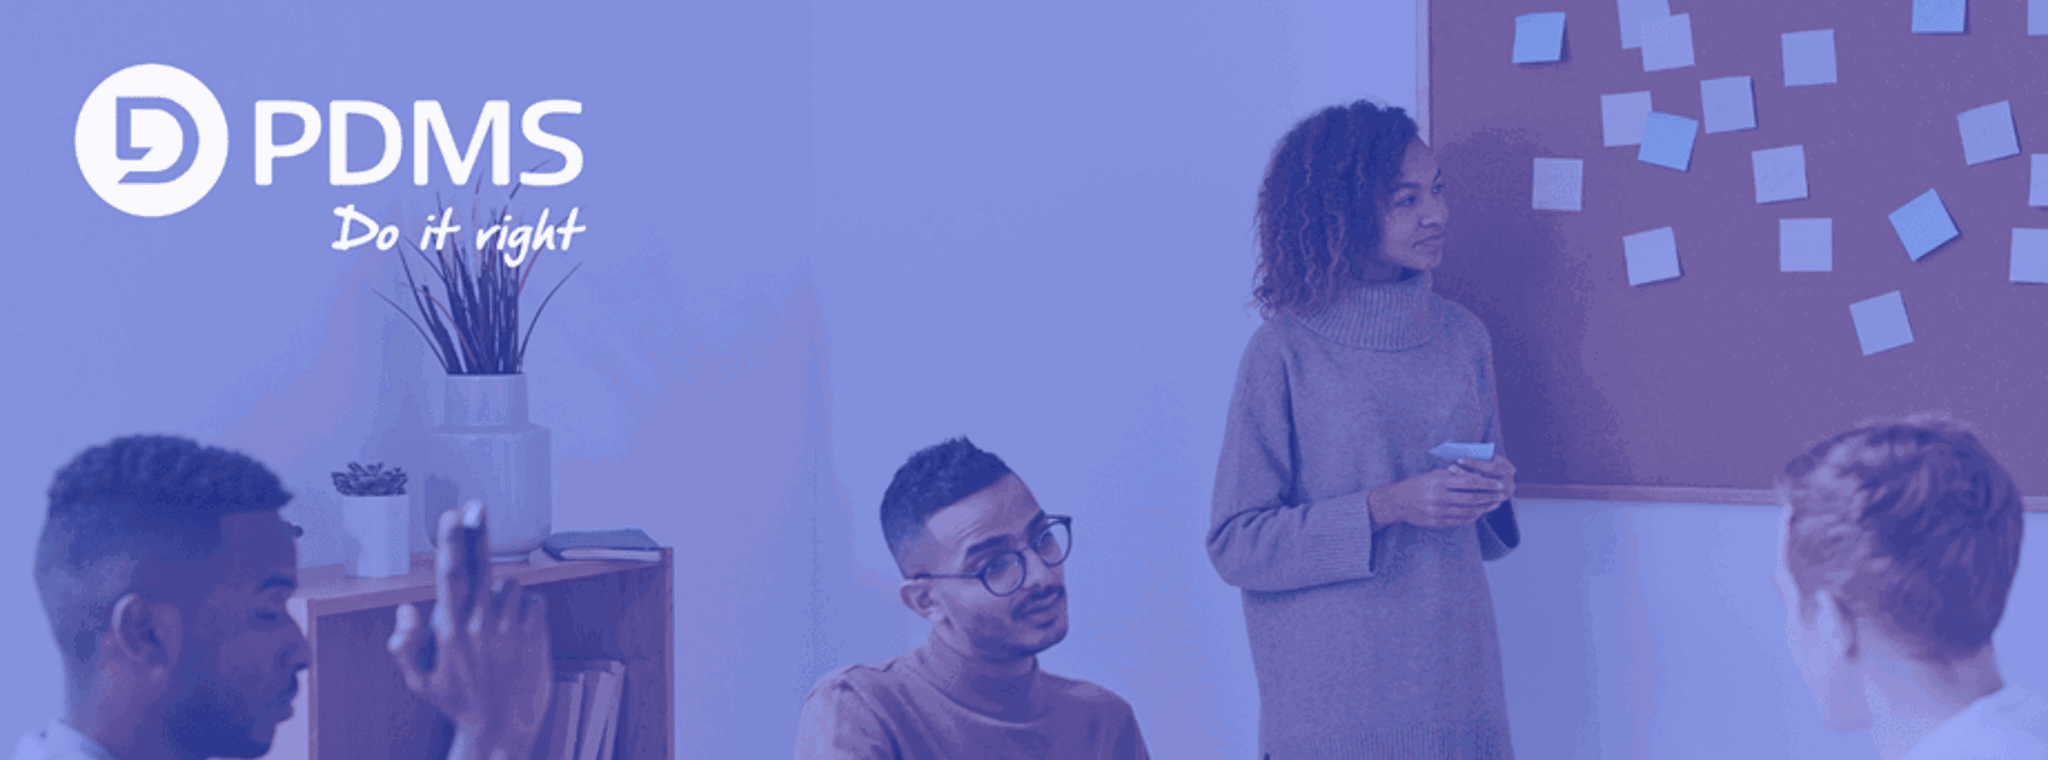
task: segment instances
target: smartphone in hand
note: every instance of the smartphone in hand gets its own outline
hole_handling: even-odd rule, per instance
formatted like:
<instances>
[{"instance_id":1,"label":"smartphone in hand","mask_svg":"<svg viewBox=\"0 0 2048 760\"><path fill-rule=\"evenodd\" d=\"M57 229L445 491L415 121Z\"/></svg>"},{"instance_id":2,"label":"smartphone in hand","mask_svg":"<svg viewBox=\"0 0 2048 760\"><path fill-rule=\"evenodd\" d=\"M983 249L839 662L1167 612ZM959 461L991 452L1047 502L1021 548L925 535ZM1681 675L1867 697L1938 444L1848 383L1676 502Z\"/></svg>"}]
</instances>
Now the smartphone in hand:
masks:
<instances>
[{"instance_id":1,"label":"smartphone in hand","mask_svg":"<svg viewBox=\"0 0 2048 760\"><path fill-rule=\"evenodd\" d=\"M489 592L489 548L480 508L474 525L469 518L471 502L459 513L455 539L463 551L462 573L468 592L463 599L451 600L460 607L456 610L458 625ZM418 666L421 672L432 672L437 660L437 638L429 634L418 651Z\"/></svg>"},{"instance_id":2,"label":"smartphone in hand","mask_svg":"<svg viewBox=\"0 0 2048 760\"><path fill-rule=\"evenodd\" d=\"M1491 443L1472 443L1444 442L1428 451L1430 455L1455 462L1458 458L1467 458L1477 460L1489 460L1493 458L1495 453L1495 446Z\"/></svg>"},{"instance_id":3,"label":"smartphone in hand","mask_svg":"<svg viewBox=\"0 0 2048 760\"><path fill-rule=\"evenodd\" d=\"M486 531L483 524L482 507L478 502L472 501L464 509L463 520L458 530L459 541L464 553L464 577L470 592L468 601L469 607L460 611L466 615L489 594L489 574L490 562Z\"/></svg>"}]
</instances>

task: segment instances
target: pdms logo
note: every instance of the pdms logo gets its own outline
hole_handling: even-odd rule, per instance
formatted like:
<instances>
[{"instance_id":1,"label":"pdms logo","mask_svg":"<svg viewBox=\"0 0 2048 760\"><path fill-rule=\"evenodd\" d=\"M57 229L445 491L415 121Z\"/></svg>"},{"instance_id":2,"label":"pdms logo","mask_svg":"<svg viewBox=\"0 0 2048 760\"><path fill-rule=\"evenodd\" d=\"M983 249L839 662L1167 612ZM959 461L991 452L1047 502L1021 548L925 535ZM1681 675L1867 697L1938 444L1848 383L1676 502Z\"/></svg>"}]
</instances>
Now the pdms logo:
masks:
<instances>
[{"instance_id":1,"label":"pdms logo","mask_svg":"<svg viewBox=\"0 0 2048 760\"><path fill-rule=\"evenodd\" d=\"M160 217L184 210L203 198L216 183L225 165L229 142L226 120L218 101L203 83L182 70L159 64L145 64L128 67L106 78L91 93L80 111L75 130L75 151L80 170L95 193L113 207L135 216Z\"/></svg>"},{"instance_id":2,"label":"pdms logo","mask_svg":"<svg viewBox=\"0 0 2048 760\"><path fill-rule=\"evenodd\" d=\"M87 183L100 198L118 210L140 217L165 217L195 205L215 186L224 168L231 140L223 108L210 90L197 78L175 67L153 63L127 67L106 78L89 95L79 113L74 135L76 160ZM468 184L488 144L490 181L499 186L511 184L510 150L511 102L487 100L466 143L459 148L442 105L433 99L411 104L412 184L428 185L433 155L438 155L452 185ZM323 120L327 139L329 185L358 186L383 181L397 169L408 143L397 113L380 103L361 100L330 100ZM261 99L253 104L254 180L258 186L271 186L276 161L309 153L323 135L322 111L307 101ZM519 172L523 185L558 186L574 180L582 170L584 157L578 143L545 130L541 119L554 114L581 114L580 101L556 99L532 103L520 115L520 134L531 145L561 155L562 167L550 172ZM384 150L378 161L366 169L351 169L347 164L351 119L368 119L382 131ZM282 118L297 120L299 137L285 145L274 141Z\"/></svg>"}]
</instances>

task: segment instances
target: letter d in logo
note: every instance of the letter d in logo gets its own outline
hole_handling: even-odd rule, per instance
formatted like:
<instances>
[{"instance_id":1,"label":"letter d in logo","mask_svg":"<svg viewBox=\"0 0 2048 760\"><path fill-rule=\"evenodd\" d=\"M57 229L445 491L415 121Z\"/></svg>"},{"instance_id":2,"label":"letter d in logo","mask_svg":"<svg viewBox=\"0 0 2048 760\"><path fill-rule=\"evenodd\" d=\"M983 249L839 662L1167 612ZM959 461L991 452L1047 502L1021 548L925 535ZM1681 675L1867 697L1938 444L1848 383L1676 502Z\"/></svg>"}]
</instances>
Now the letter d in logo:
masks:
<instances>
[{"instance_id":1,"label":"letter d in logo","mask_svg":"<svg viewBox=\"0 0 2048 760\"><path fill-rule=\"evenodd\" d=\"M122 69L101 82L88 97L79 115L75 131L75 154L83 176L97 195L115 208L136 216L159 217L177 213L196 203L215 185L225 166L229 138L225 117L217 100L203 83L180 69L160 64L143 64Z\"/></svg>"}]
</instances>

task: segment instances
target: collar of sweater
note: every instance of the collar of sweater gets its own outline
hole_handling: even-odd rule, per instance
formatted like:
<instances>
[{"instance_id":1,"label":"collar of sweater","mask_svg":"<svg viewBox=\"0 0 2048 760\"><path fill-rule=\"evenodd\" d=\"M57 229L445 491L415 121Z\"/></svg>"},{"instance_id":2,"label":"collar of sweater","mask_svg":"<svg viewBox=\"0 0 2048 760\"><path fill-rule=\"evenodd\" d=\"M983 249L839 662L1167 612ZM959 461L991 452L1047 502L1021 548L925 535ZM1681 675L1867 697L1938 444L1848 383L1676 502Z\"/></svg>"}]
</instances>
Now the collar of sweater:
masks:
<instances>
[{"instance_id":1,"label":"collar of sweater","mask_svg":"<svg viewBox=\"0 0 2048 760\"><path fill-rule=\"evenodd\" d=\"M1026 722L1041 717L1045 709L1043 689L1037 688L1041 671L1034 656L1029 672L1021 676L999 673L993 665L962 655L943 643L933 639L915 649L912 659L918 673L949 698L964 707L988 717L1013 722Z\"/></svg>"},{"instance_id":2,"label":"collar of sweater","mask_svg":"<svg viewBox=\"0 0 2048 760\"><path fill-rule=\"evenodd\" d=\"M1398 281L1364 285L1346 290L1332 303L1316 314L1294 317L1312 332L1340 344L1384 351L1408 350L1424 345L1443 329L1447 321L1443 300L1432 291L1432 274L1424 269Z\"/></svg>"}]
</instances>

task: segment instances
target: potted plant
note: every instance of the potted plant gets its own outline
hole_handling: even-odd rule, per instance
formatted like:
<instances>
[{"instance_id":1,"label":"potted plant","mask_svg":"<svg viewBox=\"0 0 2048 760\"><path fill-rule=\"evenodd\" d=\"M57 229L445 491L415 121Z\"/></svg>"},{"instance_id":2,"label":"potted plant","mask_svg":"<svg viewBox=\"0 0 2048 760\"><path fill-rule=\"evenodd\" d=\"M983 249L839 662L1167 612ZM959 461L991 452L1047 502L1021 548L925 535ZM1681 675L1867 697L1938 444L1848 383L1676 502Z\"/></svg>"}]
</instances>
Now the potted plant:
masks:
<instances>
[{"instance_id":1,"label":"potted plant","mask_svg":"<svg viewBox=\"0 0 2048 760\"><path fill-rule=\"evenodd\" d=\"M381 462L365 466L359 463L350 463L347 470L332 472L333 484L340 495L344 529L356 544L347 564L350 574L361 577L385 577L408 574L411 560L409 523L410 501L404 488L407 476L401 468L384 469Z\"/></svg>"},{"instance_id":2,"label":"potted plant","mask_svg":"<svg viewBox=\"0 0 2048 760\"><path fill-rule=\"evenodd\" d=\"M537 320L561 285L581 266L574 267L544 296L522 335L520 328L520 300L542 252L513 246L519 257L505 250L514 219L498 209L481 225L472 219L469 230L488 229L489 219L501 220L501 232L468 249L463 241L478 239L460 234L445 235L428 251L406 241L440 285L440 294L415 280L406 256L400 258L418 320L391 298L383 298L411 322L446 370L443 424L428 430L425 454L425 515L428 536L436 541L438 515L474 498L488 504L492 514L491 553L498 559L523 558L550 534L552 525L552 477L551 438L548 429L530 422L523 358Z\"/></svg>"}]
</instances>

